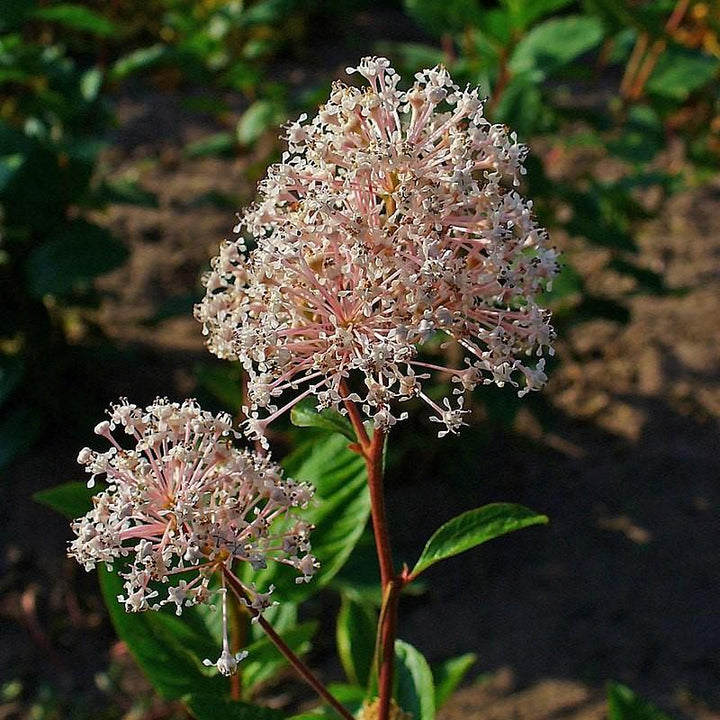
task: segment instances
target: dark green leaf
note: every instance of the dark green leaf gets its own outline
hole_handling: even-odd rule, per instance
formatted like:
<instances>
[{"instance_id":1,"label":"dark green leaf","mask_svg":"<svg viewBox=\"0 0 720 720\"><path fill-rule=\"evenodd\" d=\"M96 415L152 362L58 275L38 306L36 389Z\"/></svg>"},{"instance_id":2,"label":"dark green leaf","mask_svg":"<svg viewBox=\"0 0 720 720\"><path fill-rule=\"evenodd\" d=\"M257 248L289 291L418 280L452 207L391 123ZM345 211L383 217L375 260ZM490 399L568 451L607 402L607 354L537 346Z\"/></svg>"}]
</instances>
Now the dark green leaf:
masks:
<instances>
[{"instance_id":1,"label":"dark green leaf","mask_svg":"<svg viewBox=\"0 0 720 720\"><path fill-rule=\"evenodd\" d=\"M60 513L70 520L75 519L83 516L92 509L92 496L98 493L98 488L90 489L85 483L77 481L63 484L40 491L33 495L34 500Z\"/></svg>"},{"instance_id":2,"label":"dark green leaf","mask_svg":"<svg viewBox=\"0 0 720 720\"><path fill-rule=\"evenodd\" d=\"M445 33L453 33L478 24L482 21L482 13L479 3L474 0L404 0L405 9L412 18L432 35L439 36Z\"/></svg>"},{"instance_id":3,"label":"dark green leaf","mask_svg":"<svg viewBox=\"0 0 720 720\"><path fill-rule=\"evenodd\" d=\"M241 408L243 401L241 367L237 364L212 365L202 364L195 367L195 375L198 385L220 402L224 409L234 414Z\"/></svg>"},{"instance_id":4,"label":"dark green leaf","mask_svg":"<svg viewBox=\"0 0 720 720\"><path fill-rule=\"evenodd\" d=\"M354 715L358 712L365 699L365 691L359 687L343 683L332 683L328 685L328 689L333 696ZM326 705L314 708L312 711L293 716L287 720L337 720L338 716L335 710Z\"/></svg>"},{"instance_id":5,"label":"dark green leaf","mask_svg":"<svg viewBox=\"0 0 720 720\"><path fill-rule=\"evenodd\" d=\"M539 19L557 11L571 4L574 0L502 0L502 4L510 17L513 27L520 30L524 30L528 28Z\"/></svg>"},{"instance_id":6,"label":"dark green leaf","mask_svg":"<svg viewBox=\"0 0 720 720\"><path fill-rule=\"evenodd\" d=\"M396 640L395 645L396 673L396 684L395 699L402 710L411 714L414 720L435 720L435 697L432 672L424 656L413 646L401 640Z\"/></svg>"},{"instance_id":7,"label":"dark green leaf","mask_svg":"<svg viewBox=\"0 0 720 720\"><path fill-rule=\"evenodd\" d=\"M170 297L161 303L152 317L144 321L143 324L149 326L154 326L168 319L184 316L192 315L194 306L202 299L198 293L188 293Z\"/></svg>"},{"instance_id":8,"label":"dark green leaf","mask_svg":"<svg viewBox=\"0 0 720 720\"><path fill-rule=\"evenodd\" d=\"M451 557L500 536L529 526L548 523L548 518L520 505L505 503L494 503L483 507L468 511L447 522L433 534L427 543L418 561L412 571L412 575L416 576L440 560Z\"/></svg>"},{"instance_id":9,"label":"dark green leaf","mask_svg":"<svg viewBox=\"0 0 720 720\"><path fill-rule=\"evenodd\" d=\"M259 587L276 586L278 597L299 602L327 584L343 566L362 534L368 519L370 507L364 461L360 456L347 449L347 439L343 436L334 434L323 439L311 441L300 447L283 461L287 476L310 482L316 487L314 502L303 514L304 519L316 526L311 534L312 551L322 566L310 583L296 583L297 573L291 568L275 562L269 569L248 575L247 580L256 582Z\"/></svg>"},{"instance_id":10,"label":"dark green leaf","mask_svg":"<svg viewBox=\"0 0 720 720\"><path fill-rule=\"evenodd\" d=\"M617 272L633 277L637 282L641 290L656 294L663 294L669 291L661 275L647 268L642 268L631 262L618 258L614 258L608 265L609 268Z\"/></svg>"},{"instance_id":11,"label":"dark green leaf","mask_svg":"<svg viewBox=\"0 0 720 720\"><path fill-rule=\"evenodd\" d=\"M5 413L0 421L0 468L5 467L29 450L39 436L42 429L43 423L38 411L28 406L20 406L12 411Z\"/></svg>"},{"instance_id":12,"label":"dark green leaf","mask_svg":"<svg viewBox=\"0 0 720 720\"><path fill-rule=\"evenodd\" d=\"M158 207L158 199L156 194L143 188L136 180L120 179L112 181L105 181L98 192L98 200L103 203L135 205L134 206L155 208Z\"/></svg>"},{"instance_id":13,"label":"dark green leaf","mask_svg":"<svg viewBox=\"0 0 720 720\"><path fill-rule=\"evenodd\" d=\"M692 92L700 89L716 77L720 68L720 59L704 54L700 51L682 47L669 47L660 57L646 85L646 91L651 94L680 102L684 102Z\"/></svg>"},{"instance_id":14,"label":"dark green leaf","mask_svg":"<svg viewBox=\"0 0 720 720\"><path fill-rule=\"evenodd\" d=\"M570 16L550 19L535 27L526 35L518 43L510 59L509 66L512 72L517 74L527 72L534 73L538 80L542 80L582 55L599 45L604 35L603 25L598 18L583 16Z\"/></svg>"},{"instance_id":15,"label":"dark green leaf","mask_svg":"<svg viewBox=\"0 0 720 720\"><path fill-rule=\"evenodd\" d=\"M662 712L646 701L639 697L629 688L617 682L611 681L607 685L608 720L670 720L669 716Z\"/></svg>"},{"instance_id":16,"label":"dark green leaf","mask_svg":"<svg viewBox=\"0 0 720 720\"><path fill-rule=\"evenodd\" d=\"M81 220L76 220L57 233L32 252L26 266L26 277L29 292L34 296L40 298L47 294L64 294L79 288L83 289L87 287L93 278L118 266L126 259L128 252L124 245L114 238L107 230Z\"/></svg>"},{"instance_id":17,"label":"dark green leaf","mask_svg":"<svg viewBox=\"0 0 720 720\"><path fill-rule=\"evenodd\" d=\"M374 657L377 619L377 614L371 605L364 603L359 603L343 594L339 615L337 616L336 635L338 654L349 681L354 684L364 687L368 685Z\"/></svg>"},{"instance_id":18,"label":"dark green leaf","mask_svg":"<svg viewBox=\"0 0 720 720\"><path fill-rule=\"evenodd\" d=\"M0 354L0 406L12 395L23 379L25 372L25 366L22 358L18 355L12 355Z\"/></svg>"},{"instance_id":19,"label":"dark green leaf","mask_svg":"<svg viewBox=\"0 0 720 720\"><path fill-rule=\"evenodd\" d=\"M439 709L447 700L460 684L470 668L477 660L477 655L474 653L467 653L447 660L431 667L434 680L436 709Z\"/></svg>"},{"instance_id":20,"label":"dark green leaf","mask_svg":"<svg viewBox=\"0 0 720 720\"><path fill-rule=\"evenodd\" d=\"M189 158L211 156L224 156L231 155L235 150L237 146L237 141L231 132L220 132L215 134L205 137L188 145L184 150L184 154Z\"/></svg>"},{"instance_id":21,"label":"dark green leaf","mask_svg":"<svg viewBox=\"0 0 720 720\"><path fill-rule=\"evenodd\" d=\"M263 637L247 647L248 657L243 661L242 668L243 683L250 696L252 694L252 690L260 684L269 680L283 667L288 664L287 660L267 637ZM317 622L303 623L279 633L288 646L298 655L302 655L310 651L310 641L317 629Z\"/></svg>"},{"instance_id":22,"label":"dark green leaf","mask_svg":"<svg viewBox=\"0 0 720 720\"><path fill-rule=\"evenodd\" d=\"M541 129L544 118L542 94L537 82L533 78L531 73L526 72L514 77L505 89L492 111L492 120L508 124L518 133L521 138L525 138Z\"/></svg>"},{"instance_id":23,"label":"dark green leaf","mask_svg":"<svg viewBox=\"0 0 720 720\"><path fill-rule=\"evenodd\" d=\"M98 569L103 596L115 629L151 682L162 696L169 699L179 699L190 694L210 693L220 698L229 694L229 682L202 665L203 659L208 658L214 661L220 653L220 640L209 621L208 608L204 606L184 609L182 617L177 617L166 610L137 613L128 613L117 599L118 594L123 594L122 580L117 574L102 567Z\"/></svg>"},{"instance_id":24,"label":"dark green leaf","mask_svg":"<svg viewBox=\"0 0 720 720\"><path fill-rule=\"evenodd\" d=\"M284 720L285 714L277 710L232 700L205 693L197 693L184 696L182 699L190 711L197 720Z\"/></svg>"},{"instance_id":25,"label":"dark green leaf","mask_svg":"<svg viewBox=\"0 0 720 720\"><path fill-rule=\"evenodd\" d=\"M115 25L103 16L84 6L72 4L55 4L47 7L37 8L31 15L36 19L51 22L55 22L75 30L83 31L102 36L111 36L117 32Z\"/></svg>"},{"instance_id":26,"label":"dark green leaf","mask_svg":"<svg viewBox=\"0 0 720 720\"><path fill-rule=\"evenodd\" d=\"M353 442L358 442L354 430L348 418L337 411L329 408L318 412L312 399L306 399L293 407L291 411L291 422L298 427L314 427L343 435Z\"/></svg>"}]
</instances>

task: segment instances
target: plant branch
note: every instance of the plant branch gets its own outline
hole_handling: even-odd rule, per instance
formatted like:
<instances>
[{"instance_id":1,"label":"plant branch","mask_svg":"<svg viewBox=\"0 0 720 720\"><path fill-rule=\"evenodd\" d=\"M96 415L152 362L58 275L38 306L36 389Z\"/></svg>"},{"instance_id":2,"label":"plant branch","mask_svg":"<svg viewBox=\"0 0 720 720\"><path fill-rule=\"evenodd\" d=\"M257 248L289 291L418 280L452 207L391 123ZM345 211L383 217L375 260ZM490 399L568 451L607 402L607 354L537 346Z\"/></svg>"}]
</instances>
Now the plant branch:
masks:
<instances>
[{"instance_id":1,"label":"plant branch","mask_svg":"<svg viewBox=\"0 0 720 720\"><path fill-rule=\"evenodd\" d=\"M249 613L255 618L269 638L286 658L297 672L315 691L325 701L345 720L353 720L353 716L339 702L313 673L303 661L298 657L265 619L254 608L248 607ZM226 570L223 570L224 577L238 599L250 604L250 599L242 585L233 574Z\"/></svg>"}]
</instances>

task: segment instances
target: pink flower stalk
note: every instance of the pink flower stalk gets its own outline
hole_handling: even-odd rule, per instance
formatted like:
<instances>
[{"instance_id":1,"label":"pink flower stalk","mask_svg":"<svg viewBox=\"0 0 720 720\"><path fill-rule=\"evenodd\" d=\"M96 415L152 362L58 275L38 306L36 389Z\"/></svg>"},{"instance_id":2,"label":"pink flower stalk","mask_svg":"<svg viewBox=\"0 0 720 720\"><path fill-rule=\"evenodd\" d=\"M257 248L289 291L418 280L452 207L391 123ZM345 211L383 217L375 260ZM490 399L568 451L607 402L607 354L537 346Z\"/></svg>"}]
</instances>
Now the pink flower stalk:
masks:
<instances>
[{"instance_id":1,"label":"pink flower stalk","mask_svg":"<svg viewBox=\"0 0 720 720\"><path fill-rule=\"evenodd\" d=\"M219 593L223 608L223 652L215 665L222 674L231 674L245 653L232 654L228 643L225 574L233 574L246 592L248 605L259 613L271 605L272 586L264 593L241 581L235 574L240 563L246 563L257 571L273 561L290 565L301 573L298 582L309 581L318 567L307 540L312 526L295 516L297 509L306 507L314 494L310 485L282 478L282 469L268 458L232 447L231 440L236 436L229 414L211 415L189 399L180 404L159 398L144 410L123 400L111 408L109 421L101 422L94 430L112 445L106 453L84 448L77 459L92 475L87 485L92 488L98 475L104 475L108 485L93 498L94 508L71 525L77 537L70 543L69 554L89 570L101 562L111 568L116 559L128 558L121 573L126 593L117 597L129 611L155 610L172 603L180 616L184 607L208 602ZM112 433L118 427L131 439L131 449L124 449ZM215 573L220 573L221 589L213 590L209 583Z\"/></svg>"},{"instance_id":2,"label":"pink flower stalk","mask_svg":"<svg viewBox=\"0 0 720 720\"><path fill-rule=\"evenodd\" d=\"M453 394L462 395L480 383L513 384L522 395L545 384L543 352L552 353L553 332L547 311L538 306L537 298L558 271L557 256L533 218L532 204L507 186L523 175L526 149L506 127L487 122L477 89L461 90L442 66L420 72L410 90L399 90L399 77L385 58L364 58L356 69L369 82L363 89L336 83L328 101L309 123L305 115L287 128L288 150L259 185L260 201L242 214L235 231L247 231L255 240L249 253L244 240L225 241L204 282L208 293L196 311L210 350L221 358L239 359L249 374L249 428L260 437L268 423L305 395L316 395L319 407L342 408L344 381L355 374L363 377L365 389L352 395L383 429L407 414L394 415L393 402L419 396L431 407L434 419L444 425L438 435L457 432L464 420L463 397L439 405L421 390L429 371L445 373L457 383ZM436 335L461 345L466 355L463 368L434 365L419 360L419 347ZM282 408L275 400L289 390L300 391Z\"/></svg>"}]
</instances>

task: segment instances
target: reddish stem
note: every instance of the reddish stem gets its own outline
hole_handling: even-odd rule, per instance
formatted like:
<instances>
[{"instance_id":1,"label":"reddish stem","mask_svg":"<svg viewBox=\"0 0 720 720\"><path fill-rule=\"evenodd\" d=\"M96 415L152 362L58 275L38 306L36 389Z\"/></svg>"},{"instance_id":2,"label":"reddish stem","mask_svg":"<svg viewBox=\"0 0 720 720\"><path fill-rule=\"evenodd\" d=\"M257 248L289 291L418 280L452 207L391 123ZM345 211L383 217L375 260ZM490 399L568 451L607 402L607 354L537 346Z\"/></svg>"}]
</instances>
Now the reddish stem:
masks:
<instances>
[{"instance_id":1,"label":"reddish stem","mask_svg":"<svg viewBox=\"0 0 720 720\"><path fill-rule=\"evenodd\" d=\"M287 659L296 671L315 691L325 701L345 720L354 720L348 710L344 708L307 666L290 648L260 613L248 606L248 611L257 621L273 643ZM223 572L225 579L239 600L244 600L249 603L250 599L242 585L232 573L225 570Z\"/></svg>"},{"instance_id":2,"label":"reddish stem","mask_svg":"<svg viewBox=\"0 0 720 720\"><path fill-rule=\"evenodd\" d=\"M347 385L343 383L340 388L345 398L344 403L355 432L358 442L354 449L362 455L365 461L367 470L367 480L370 494L372 523L379 563L383 596L387 598L380 620L381 625L379 633L380 642L379 687L379 697L378 720L389 720L394 664L394 645L396 632L399 592L403 584L401 579L396 577L393 565L383 486L383 459L385 440L385 432L376 428L369 439L360 413L354 402L348 399L349 393Z\"/></svg>"}]
</instances>

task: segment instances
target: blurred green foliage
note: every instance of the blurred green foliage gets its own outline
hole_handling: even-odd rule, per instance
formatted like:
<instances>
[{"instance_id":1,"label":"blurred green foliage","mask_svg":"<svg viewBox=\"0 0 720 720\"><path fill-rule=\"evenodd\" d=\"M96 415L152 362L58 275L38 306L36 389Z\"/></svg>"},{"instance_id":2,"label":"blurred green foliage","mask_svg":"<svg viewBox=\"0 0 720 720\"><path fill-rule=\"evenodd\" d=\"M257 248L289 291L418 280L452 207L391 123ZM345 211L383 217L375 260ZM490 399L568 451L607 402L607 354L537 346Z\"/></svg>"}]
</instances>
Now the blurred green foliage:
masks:
<instances>
[{"instance_id":1,"label":"blurred green foliage","mask_svg":"<svg viewBox=\"0 0 720 720\"><path fill-rule=\"evenodd\" d=\"M31 444L53 399L62 402L63 362L68 365L68 341L97 334L89 312L101 302L93 279L125 261L124 243L94 222L92 212L114 202L153 204L153 196L131 182L109 184L100 174L98 160L114 123L112 101L124 88L146 82L158 93L203 87L202 96L188 94L186 103L217 118L224 127L185 148L184 158L248 153L295 112L312 111L335 72L336 47L324 47L329 35L347 49L341 65L373 51L388 54L408 78L421 67L444 61L459 83L479 84L489 97L486 109L491 121L506 123L532 146L526 182L541 224L603 250L606 271L624 277L632 292L667 293L662 274L638 262L635 238L640 224L661 211L668 196L683 185L683 171L692 165L701 180L716 169L720 153L720 13L712 3L689 0L398 0L388 5L372 1L331 3L327 0L149 0L112 3L96 0L74 3L33 0L5 0L0 7L0 377L0 466ZM575 268L572 251L565 253L565 269L547 298L561 333L566 325L600 317L626 323L630 314L624 298L600 295ZM403 22L410 43L384 40L399 34L379 16L370 32L375 48L354 35L379 10ZM500 399L484 390L482 399L490 416L507 425L518 406L505 392ZM265 154L278 147L263 143Z\"/></svg>"}]
</instances>

